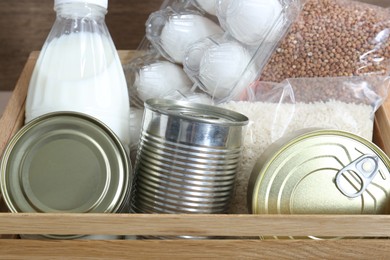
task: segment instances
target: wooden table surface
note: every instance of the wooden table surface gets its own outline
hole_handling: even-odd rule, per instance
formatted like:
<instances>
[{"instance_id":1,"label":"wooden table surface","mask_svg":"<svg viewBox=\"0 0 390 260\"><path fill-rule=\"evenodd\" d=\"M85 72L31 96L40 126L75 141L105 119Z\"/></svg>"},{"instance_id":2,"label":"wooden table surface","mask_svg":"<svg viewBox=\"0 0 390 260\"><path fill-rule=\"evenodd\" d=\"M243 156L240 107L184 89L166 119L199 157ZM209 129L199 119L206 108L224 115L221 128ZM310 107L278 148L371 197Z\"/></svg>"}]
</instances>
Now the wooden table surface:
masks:
<instances>
[{"instance_id":1,"label":"wooden table surface","mask_svg":"<svg viewBox=\"0 0 390 260\"><path fill-rule=\"evenodd\" d=\"M40 50L55 19L55 13L53 9L54 0L0 0L0 90L12 90L28 56L33 50ZM144 24L151 12L158 10L163 2L163 0L109 0L108 13L106 17L106 22L118 50L129 50L137 48L144 36L145 32L145 28ZM360 0L386 6L390 6L390 0Z\"/></svg>"}]
</instances>

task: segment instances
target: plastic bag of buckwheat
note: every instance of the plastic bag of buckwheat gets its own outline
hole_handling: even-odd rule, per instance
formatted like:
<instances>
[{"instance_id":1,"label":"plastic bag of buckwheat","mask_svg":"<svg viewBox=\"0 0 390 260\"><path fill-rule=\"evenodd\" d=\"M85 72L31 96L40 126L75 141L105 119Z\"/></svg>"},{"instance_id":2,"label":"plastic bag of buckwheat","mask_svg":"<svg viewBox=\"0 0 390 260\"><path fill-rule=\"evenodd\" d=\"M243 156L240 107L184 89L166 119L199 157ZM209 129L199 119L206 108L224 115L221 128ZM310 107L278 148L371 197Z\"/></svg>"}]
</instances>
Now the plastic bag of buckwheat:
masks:
<instances>
[{"instance_id":1,"label":"plastic bag of buckwheat","mask_svg":"<svg viewBox=\"0 0 390 260\"><path fill-rule=\"evenodd\" d=\"M386 8L351 0L307 0L301 13L291 27L285 38L281 41L262 72L261 81L280 82L288 78L311 77L365 76L370 75L390 75L390 8Z\"/></svg>"}]
</instances>

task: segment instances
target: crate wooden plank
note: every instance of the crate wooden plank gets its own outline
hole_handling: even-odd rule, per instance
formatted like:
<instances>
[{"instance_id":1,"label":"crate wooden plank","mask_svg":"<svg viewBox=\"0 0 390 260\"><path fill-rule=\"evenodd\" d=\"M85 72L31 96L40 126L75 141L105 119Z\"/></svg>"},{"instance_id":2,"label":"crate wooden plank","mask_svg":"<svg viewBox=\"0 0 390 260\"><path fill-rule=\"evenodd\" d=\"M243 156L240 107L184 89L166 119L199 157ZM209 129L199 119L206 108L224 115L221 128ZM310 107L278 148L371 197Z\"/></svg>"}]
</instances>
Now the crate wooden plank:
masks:
<instances>
[{"instance_id":1,"label":"crate wooden plank","mask_svg":"<svg viewBox=\"0 0 390 260\"><path fill-rule=\"evenodd\" d=\"M383 139L383 135L381 130L379 127L378 117L376 117L374 121L374 125L373 138L374 143L383 149L388 156L390 151L388 148L386 148L385 140ZM384 147L385 148L387 149L385 151Z\"/></svg>"},{"instance_id":2,"label":"crate wooden plank","mask_svg":"<svg viewBox=\"0 0 390 260\"><path fill-rule=\"evenodd\" d=\"M232 237L273 236L339 236L358 237L362 236L369 237L390 237L390 215L249 215L216 215L176 214L83 214L69 213L65 214L55 213L0 213L0 234L60 234L67 235L71 234L132 235L179 236L227 236Z\"/></svg>"},{"instance_id":3,"label":"crate wooden plank","mask_svg":"<svg viewBox=\"0 0 390 260\"><path fill-rule=\"evenodd\" d=\"M1 118L0 119L0 133L1 137L0 142L0 155L2 154L9 140L20 128L23 124L24 116L24 105L27 93L28 85L30 80L31 74L36 62L38 52L33 52L29 57L19 78L12 94Z\"/></svg>"},{"instance_id":4,"label":"crate wooden plank","mask_svg":"<svg viewBox=\"0 0 390 260\"><path fill-rule=\"evenodd\" d=\"M387 98L387 99L382 105L376 112L375 117L375 122L377 131L376 135L378 138L378 140L374 140L377 145L382 148L383 151L388 155L390 155L390 141L389 143L390 137L390 98Z\"/></svg>"},{"instance_id":5,"label":"crate wooden plank","mask_svg":"<svg viewBox=\"0 0 390 260\"><path fill-rule=\"evenodd\" d=\"M269 240L265 241L257 240L197 240L175 241L171 240L131 241L66 241L0 240L0 256L5 259L27 259L32 260L37 259L41 260L50 259L386 259L390 254L390 240L343 240L335 241L325 240L321 241L305 240Z\"/></svg>"}]
</instances>

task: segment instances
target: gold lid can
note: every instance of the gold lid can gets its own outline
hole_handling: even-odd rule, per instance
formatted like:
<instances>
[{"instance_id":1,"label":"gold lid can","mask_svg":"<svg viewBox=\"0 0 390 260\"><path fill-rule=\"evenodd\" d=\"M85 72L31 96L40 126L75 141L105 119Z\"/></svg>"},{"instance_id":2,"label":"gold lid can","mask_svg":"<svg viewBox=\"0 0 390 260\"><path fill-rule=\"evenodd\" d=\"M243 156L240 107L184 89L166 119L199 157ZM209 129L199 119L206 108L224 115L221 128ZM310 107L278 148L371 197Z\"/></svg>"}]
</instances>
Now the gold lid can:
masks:
<instances>
[{"instance_id":1,"label":"gold lid can","mask_svg":"<svg viewBox=\"0 0 390 260\"><path fill-rule=\"evenodd\" d=\"M372 142L351 133L336 130L318 129L306 129L283 137L274 143L261 155L252 171L248 187L248 206L252 214L389 214L390 187L389 174L390 161L387 155Z\"/></svg>"}]
</instances>

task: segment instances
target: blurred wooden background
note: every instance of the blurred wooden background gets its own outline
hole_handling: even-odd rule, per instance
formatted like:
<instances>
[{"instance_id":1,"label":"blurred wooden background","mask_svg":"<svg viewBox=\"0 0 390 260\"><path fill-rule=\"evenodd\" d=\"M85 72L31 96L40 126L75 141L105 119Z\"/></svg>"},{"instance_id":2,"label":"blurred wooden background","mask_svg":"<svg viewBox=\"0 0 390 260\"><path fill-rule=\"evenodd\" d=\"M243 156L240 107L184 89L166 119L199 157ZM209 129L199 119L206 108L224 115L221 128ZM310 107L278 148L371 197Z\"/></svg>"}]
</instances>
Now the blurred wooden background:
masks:
<instances>
[{"instance_id":1,"label":"blurred wooden background","mask_svg":"<svg viewBox=\"0 0 390 260\"><path fill-rule=\"evenodd\" d=\"M55 13L53 7L54 0L0 0L0 90L12 90L30 52L41 48L54 21L55 17ZM150 13L159 9L164 0L109 0L108 13L106 17L106 22L116 46L119 49L136 49L143 37L145 32L145 23ZM386 6L390 6L390 0L360 0Z\"/></svg>"}]
</instances>

